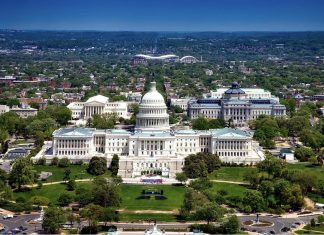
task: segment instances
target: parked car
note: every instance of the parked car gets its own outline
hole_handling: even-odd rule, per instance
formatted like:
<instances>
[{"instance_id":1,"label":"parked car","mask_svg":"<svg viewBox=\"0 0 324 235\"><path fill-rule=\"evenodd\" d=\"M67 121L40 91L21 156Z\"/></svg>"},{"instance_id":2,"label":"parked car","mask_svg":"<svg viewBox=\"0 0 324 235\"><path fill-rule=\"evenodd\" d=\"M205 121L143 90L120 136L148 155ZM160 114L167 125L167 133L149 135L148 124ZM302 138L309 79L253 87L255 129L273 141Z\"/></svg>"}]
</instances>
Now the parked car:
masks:
<instances>
[{"instance_id":1,"label":"parked car","mask_svg":"<svg viewBox=\"0 0 324 235\"><path fill-rule=\"evenodd\" d=\"M14 215L12 214L7 214L3 216L3 219L9 219L14 217Z\"/></svg>"}]
</instances>

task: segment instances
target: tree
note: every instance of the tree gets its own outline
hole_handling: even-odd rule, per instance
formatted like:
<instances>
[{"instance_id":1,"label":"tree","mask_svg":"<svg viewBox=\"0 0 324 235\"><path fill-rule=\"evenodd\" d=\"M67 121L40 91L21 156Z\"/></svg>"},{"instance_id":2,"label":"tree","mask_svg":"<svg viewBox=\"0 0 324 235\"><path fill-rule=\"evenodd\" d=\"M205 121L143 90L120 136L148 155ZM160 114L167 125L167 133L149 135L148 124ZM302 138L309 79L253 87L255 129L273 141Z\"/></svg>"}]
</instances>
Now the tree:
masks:
<instances>
[{"instance_id":1,"label":"tree","mask_svg":"<svg viewBox=\"0 0 324 235\"><path fill-rule=\"evenodd\" d=\"M92 192L93 198L93 202L98 205L102 205L104 207L117 207L120 205L121 201L120 191L119 187L115 184L102 177L96 177L93 182L93 187Z\"/></svg>"},{"instance_id":2,"label":"tree","mask_svg":"<svg viewBox=\"0 0 324 235\"><path fill-rule=\"evenodd\" d=\"M195 213L195 218L198 220L203 220L207 221L208 225L211 222L219 221L224 215L224 209L217 205L213 203L207 203L202 207L198 208Z\"/></svg>"},{"instance_id":3,"label":"tree","mask_svg":"<svg viewBox=\"0 0 324 235\"><path fill-rule=\"evenodd\" d=\"M184 173L190 178L206 177L208 173L206 163L200 159L197 159L192 161L188 159L190 155L185 159L185 164L183 168Z\"/></svg>"},{"instance_id":4,"label":"tree","mask_svg":"<svg viewBox=\"0 0 324 235\"><path fill-rule=\"evenodd\" d=\"M240 224L238 219L236 215L231 215L233 216L229 216L226 221L221 224L220 229L220 233L225 234L237 234L239 232Z\"/></svg>"},{"instance_id":5,"label":"tree","mask_svg":"<svg viewBox=\"0 0 324 235\"><path fill-rule=\"evenodd\" d=\"M117 154L114 154L111 162L110 169L112 173L112 175L117 176L119 167L119 158Z\"/></svg>"},{"instance_id":6,"label":"tree","mask_svg":"<svg viewBox=\"0 0 324 235\"><path fill-rule=\"evenodd\" d=\"M100 157L92 157L87 168L87 172L93 175L101 175L105 173L107 169L107 162L106 158Z\"/></svg>"},{"instance_id":7,"label":"tree","mask_svg":"<svg viewBox=\"0 0 324 235\"><path fill-rule=\"evenodd\" d=\"M68 193L62 193L58 198L57 200L59 205L62 206L66 206L72 202L73 202L73 196Z\"/></svg>"},{"instance_id":8,"label":"tree","mask_svg":"<svg viewBox=\"0 0 324 235\"><path fill-rule=\"evenodd\" d=\"M82 206L88 205L89 203L93 202L92 188L91 190L89 187L83 186L79 186L76 188L75 197L76 201Z\"/></svg>"},{"instance_id":9,"label":"tree","mask_svg":"<svg viewBox=\"0 0 324 235\"><path fill-rule=\"evenodd\" d=\"M51 162L51 165L56 166L58 165L59 161L58 157L54 157Z\"/></svg>"},{"instance_id":10,"label":"tree","mask_svg":"<svg viewBox=\"0 0 324 235\"><path fill-rule=\"evenodd\" d=\"M94 128L103 129L112 129L116 123L117 119L117 115L114 113L110 113L112 114L102 114L100 115L96 114L92 116L92 125Z\"/></svg>"},{"instance_id":11,"label":"tree","mask_svg":"<svg viewBox=\"0 0 324 235\"><path fill-rule=\"evenodd\" d=\"M296 149L294 154L297 159L301 161L308 161L309 158L313 156L315 156L315 155L314 151L310 148L306 147L301 147Z\"/></svg>"},{"instance_id":12,"label":"tree","mask_svg":"<svg viewBox=\"0 0 324 235\"><path fill-rule=\"evenodd\" d=\"M262 181L258 189L262 194L264 198L268 198L270 196L274 193L274 185L272 181L266 180L264 181Z\"/></svg>"},{"instance_id":13,"label":"tree","mask_svg":"<svg viewBox=\"0 0 324 235\"><path fill-rule=\"evenodd\" d=\"M57 233L57 232L61 226L63 224L66 222L66 218L62 209L58 207L48 207L45 211L43 220L42 225L42 227L46 233L52 234Z\"/></svg>"},{"instance_id":14,"label":"tree","mask_svg":"<svg viewBox=\"0 0 324 235\"><path fill-rule=\"evenodd\" d=\"M208 120L204 117L203 116L199 116L198 118L193 120L192 123L192 128L195 130L208 130L209 128L209 124Z\"/></svg>"},{"instance_id":15,"label":"tree","mask_svg":"<svg viewBox=\"0 0 324 235\"><path fill-rule=\"evenodd\" d=\"M193 180L191 181L189 186L193 188L198 191L203 191L211 188L213 186L212 182L207 178L205 177L203 178L199 178L195 180Z\"/></svg>"},{"instance_id":16,"label":"tree","mask_svg":"<svg viewBox=\"0 0 324 235\"><path fill-rule=\"evenodd\" d=\"M65 169L64 172L63 181L67 182L65 181L70 180L71 170L69 169Z\"/></svg>"},{"instance_id":17,"label":"tree","mask_svg":"<svg viewBox=\"0 0 324 235\"><path fill-rule=\"evenodd\" d=\"M39 206L47 206L49 203L50 202L48 198L43 196L33 196L33 198L32 196L30 200L29 200L31 204Z\"/></svg>"},{"instance_id":18,"label":"tree","mask_svg":"<svg viewBox=\"0 0 324 235\"><path fill-rule=\"evenodd\" d=\"M243 179L246 181L248 181L253 189L256 189L261 182L262 178L262 175L257 172L257 169L252 169L248 171L243 175Z\"/></svg>"},{"instance_id":19,"label":"tree","mask_svg":"<svg viewBox=\"0 0 324 235\"><path fill-rule=\"evenodd\" d=\"M323 223L324 221L324 215L319 215L317 218L318 223Z\"/></svg>"},{"instance_id":20,"label":"tree","mask_svg":"<svg viewBox=\"0 0 324 235\"><path fill-rule=\"evenodd\" d=\"M282 160L269 155L270 156L266 156L265 160L262 161L257 164L259 171L263 171L268 173L271 176L277 177L281 176L282 172L286 167L286 163Z\"/></svg>"},{"instance_id":21,"label":"tree","mask_svg":"<svg viewBox=\"0 0 324 235\"><path fill-rule=\"evenodd\" d=\"M1 148L0 153L3 153L7 150L3 147L5 146L5 142L9 137L9 132L8 134L7 130L3 129L0 128L0 140Z\"/></svg>"},{"instance_id":22,"label":"tree","mask_svg":"<svg viewBox=\"0 0 324 235\"><path fill-rule=\"evenodd\" d=\"M178 105L174 105L176 106L172 106L171 110L172 110L176 113L183 113L183 109Z\"/></svg>"},{"instance_id":23,"label":"tree","mask_svg":"<svg viewBox=\"0 0 324 235\"><path fill-rule=\"evenodd\" d=\"M108 222L114 222L112 221L118 222L119 220L119 216L117 211L113 208L104 208L103 212L102 219L105 223Z\"/></svg>"},{"instance_id":24,"label":"tree","mask_svg":"<svg viewBox=\"0 0 324 235\"><path fill-rule=\"evenodd\" d=\"M58 164L59 167L68 167L70 164L70 160L68 158L64 157L64 158L59 159Z\"/></svg>"},{"instance_id":25,"label":"tree","mask_svg":"<svg viewBox=\"0 0 324 235\"><path fill-rule=\"evenodd\" d=\"M319 164L318 159L318 157L314 156L312 156L308 158L308 162L309 162L313 165L318 165Z\"/></svg>"},{"instance_id":26,"label":"tree","mask_svg":"<svg viewBox=\"0 0 324 235\"><path fill-rule=\"evenodd\" d=\"M315 226L316 228L316 223L314 218L312 218L310 222L310 227L314 228Z\"/></svg>"},{"instance_id":27,"label":"tree","mask_svg":"<svg viewBox=\"0 0 324 235\"><path fill-rule=\"evenodd\" d=\"M22 132L24 129L24 121L16 113L12 112L7 112L0 115L0 128L8 131L9 134L14 134L18 132Z\"/></svg>"},{"instance_id":28,"label":"tree","mask_svg":"<svg viewBox=\"0 0 324 235\"><path fill-rule=\"evenodd\" d=\"M176 180L183 184L184 183L188 180L188 178L185 173L181 172L183 173L177 173L176 176Z\"/></svg>"},{"instance_id":29,"label":"tree","mask_svg":"<svg viewBox=\"0 0 324 235\"><path fill-rule=\"evenodd\" d=\"M186 190L184 197L183 203L181 207L182 212L186 212L191 213L189 212L195 210L199 207L203 207L202 206L209 202L208 198L203 194L191 188L190 188Z\"/></svg>"},{"instance_id":30,"label":"tree","mask_svg":"<svg viewBox=\"0 0 324 235\"><path fill-rule=\"evenodd\" d=\"M185 159L185 164L183 168L184 173L190 178L205 177L207 176L207 174L212 172L220 167L221 163L221 162L219 158L216 154L206 153L199 153L195 154L192 154L188 155Z\"/></svg>"},{"instance_id":31,"label":"tree","mask_svg":"<svg viewBox=\"0 0 324 235\"><path fill-rule=\"evenodd\" d=\"M22 185L30 183L32 183L34 179L34 174L32 164L29 158L23 157L25 158L20 158L15 161L13 165L12 169L9 176L9 184L15 187L18 187L18 190L20 190Z\"/></svg>"},{"instance_id":32,"label":"tree","mask_svg":"<svg viewBox=\"0 0 324 235\"><path fill-rule=\"evenodd\" d=\"M83 218L87 219L89 224L90 232L91 234L91 230L96 230L97 224L99 221L103 216L103 207L90 203L92 204L90 204L86 206L82 209L80 214Z\"/></svg>"},{"instance_id":33,"label":"tree","mask_svg":"<svg viewBox=\"0 0 324 235\"><path fill-rule=\"evenodd\" d=\"M67 189L68 191L72 191L75 190L76 186L76 181L74 179L70 179L67 183Z\"/></svg>"},{"instance_id":34,"label":"tree","mask_svg":"<svg viewBox=\"0 0 324 235\"><path fill-rule=\"evenodd\" d=\"M72 116L72 112L66 107L64 106L60 106L62 107L59 107L56 113L55 118L57 122L61 125L67 125L69 120L71 120Z\"/></svg>"},{"instance_id":35,"label":"tree","mask_svg":"<svg viewBox=\"0 0 324 235\"><path fill-rule=\"evenodd\" d=\"M246 206L250 206L252 210L252 212L259 212L263 210L265 205L265 203L263 197L261 193L257 191L246 191L243 198L243 202Z\"/></svg>"}]
</instances>

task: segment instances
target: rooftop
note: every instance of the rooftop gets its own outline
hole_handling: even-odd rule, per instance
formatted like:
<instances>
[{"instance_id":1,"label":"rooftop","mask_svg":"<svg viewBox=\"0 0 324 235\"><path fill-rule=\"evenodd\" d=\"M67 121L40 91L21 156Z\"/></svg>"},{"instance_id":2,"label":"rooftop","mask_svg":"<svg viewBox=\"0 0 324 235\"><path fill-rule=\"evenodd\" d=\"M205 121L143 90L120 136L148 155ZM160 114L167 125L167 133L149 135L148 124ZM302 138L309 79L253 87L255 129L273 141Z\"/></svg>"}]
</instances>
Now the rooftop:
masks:
<instances>
[{"instance_id":1,"label":"rooftop","mask_svg":"<svg viewBox=\"0 0 324 235\"><path fill-rule=\"evenodd\" d=\"M92 135L95 130L94 128L61 128L57 130L52 134L55 136L65 136L67 137L72 136L76 137L77 136L84 137L88 136L92 136Z\"/></svg>"}]
</instances>

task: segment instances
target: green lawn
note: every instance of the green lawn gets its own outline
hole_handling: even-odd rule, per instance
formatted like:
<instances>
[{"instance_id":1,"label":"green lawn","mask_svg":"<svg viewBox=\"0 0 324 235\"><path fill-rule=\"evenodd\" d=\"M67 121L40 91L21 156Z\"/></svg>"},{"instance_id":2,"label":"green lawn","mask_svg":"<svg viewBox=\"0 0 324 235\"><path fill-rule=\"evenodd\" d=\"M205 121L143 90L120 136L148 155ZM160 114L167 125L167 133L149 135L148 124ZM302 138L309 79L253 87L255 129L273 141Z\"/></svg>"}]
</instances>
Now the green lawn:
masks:
<instances>
[{"instance_id":1,"label":"green lawn","mask_svg":"<svg viewBox=\"0 0 324 235\"><path fill-rule=\"evenodd\" d=\"M312 173L313 173L319 177L317 178L324 179L324 167L320 166L313 166L307 162L302 162L304 163L288 164L288 169L296 169L306 171Z\"/></svg>"},{"instance_id":2,"label":"green lawn","mask_svg":"<svg viewBox=\"0 0 324 235\"><path fill-rule=\"evenodd\" d=\"M14 199L19 198L17 197L22 197L26 199L28 201L31 197L36 196L42 196L47 197L53 204L57 203L57 199L63 192L67 192L73 195L74 195L74 192L68 192L66 189L66 185L62 184L55 184L57 185L52 185L44 186L40 189L32 188L34 189L25 189L25 191L19 192L15 192L14 195Z\"/></svg>"},{"instance_id":3,"label":"green lawn","mask_svg":"<svg viewBox=\"0 0 324 235\"><path fill-rule=\"evenodd\" d=\"M40 173L42 171L48 172L52 172L53 175L49 177L45 182L49 182L62 181L64 176L64 172L67 168L71 170L71 178L74 179L80 179L93 178L94 176L86 172L87 165L71 165L68 167L64 168L64 167L53 166L45 165L47 166L39 165L34 165L34 169L38 172ZM109 176L111 171L107 171L107 173L105 173L105 176Z\"/></svg>"},{"instance_id":4,"label":"green lawn","mask_svg":"<svg viewBox=\"0 0 324 235\"><path fill-rule=\"evenodd\" d=\"M323 232L318 232L303 230L296 230L298 231L293 231L297 234L324 234Z\"/></svg>"},{"instance_id":5,"label":"green lawn","mask_svg":"<svg viewBox=\"0 0 324 235\"><path fill-rule=\"evenodd\" d=\"M179 208L183 202L183 198L185 190L184 186L158 185L149 186L147 185L130 185L122 184L121 189L122 203L121 208L129 210L171 210ZM57 199L63 192L67 192L74 195L74 192L66 191L66 185L62 184L57 184L53 185L48 185L44 186L40 189L35 188L20 192L14 192L14 199L21 197L25 198L27 200L34 196L43 196L48 198L53 204L57 203ZM143 189L152 189L159 190L163 189L166 200L155 200L153 194L150 200L142 199L135 199L140 196ZM78 185L82 184L90 186L91 182L78 182Z\"/></svg>"},{"instance_id":6,"label":"green lawn","mask_svg":"<svg viewBox=\"0 0 324 235\"><path fill-rule=\"evenodd\" d=\"M250 190L245 186L236 184L220 183L216 182L218 183L213 183L213 187L210 190L211 192L216 193L221 190L223 190L227 192L227 195L225 196L240 196L242 197L247 190Z\"/></svg>"},{"instance_id":7,"label":"green lawn","mask_svg":"<svg viewBox=\"0 0 324 235\"><path fill-rule=\"evenodd\" d=\"M175 215L171 214L142 214L131 214L123 213L121 214L120 215L120 221L133 222L137 222L151 220L155 220L161 222L161 221L166 222L173 222L177 221L177 217Z\"/></svg>"},{"instance_id":8,"label":"green lawn","mask_svg":"<svg viewBox=\"0 0 324 235\"><path fill-rule=\"evenodd\" d=\"M324 226L320 226L310 227L309 223L308 225L307 225L302 229L306 230L310 230L315 231L324 232Z\"/></svg>"},{"instance_id":9,"label":"green lawn","mask_svg":"<svg viewBox=\"0 0 324 235\"><path fill-rule=\"evenodd\" d=\"M243 177L245 173L255 169L256 168L250 167L221 167L221 168L215 171L209 175L209 178L212 179L222 180L233 181L244 182Z\"/></svg>"},{"instance_id":10,"label":"green lawn","mask_svg":"<svg viewBox=\"0 0 324 235\"><path fill-rule=\"evenodd\" d=\"M172 210L180 207L183 201L184 194L185 190L184 186L160 185L128 185L124 184L121 186L122 192L122 203L121 208L129 210ZM168 198L165 200L155 200L153 195L151 195L151 199L135 199L140 196L143 189L147 190L151 189L156 190L161 190L165 191L163 195Z\"/></svg>"}]
</instances>

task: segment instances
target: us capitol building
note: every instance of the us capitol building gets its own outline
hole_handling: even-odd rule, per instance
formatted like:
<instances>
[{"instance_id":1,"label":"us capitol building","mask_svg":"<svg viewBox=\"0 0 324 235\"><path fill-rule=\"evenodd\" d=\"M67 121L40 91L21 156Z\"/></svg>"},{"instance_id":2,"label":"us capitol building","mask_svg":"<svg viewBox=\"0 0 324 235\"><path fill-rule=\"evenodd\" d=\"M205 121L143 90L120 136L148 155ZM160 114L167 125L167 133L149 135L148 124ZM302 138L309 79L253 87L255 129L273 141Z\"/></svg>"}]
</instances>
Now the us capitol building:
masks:
<instances>
[{"instance_id":1,"label":"us capitol building","mask_svg":"<svg viewBox=\"0 0 324 235\"><path fill-rule=\"evenodd\" d=\"M150 91L145 94L141 101L136 119L136 124L134 132L118 129L70 128L63 128L56 130L53 134L53 141L44 146L42 150L32 159L35 160L45 157L49 163L53 157L62 158L67 156L72 162L81 161L88 163L93 156L106 157L109 165L114 154L119 155L119 175L125 178L137 177L146 174L160 174L165 177L175 177L176 173L181 172L184 165L184 160L186 156L200 152L204 152L217 153L222 161L248 164L258 162L265 158L257 142L253 142L251 133L243 130L230 128L217 129L205 131L189 130L180 130L174 131L170 129L169 118L166 105L163 97L156 89L156 83L152 81Z\"/></svg>"}]
</instances>

